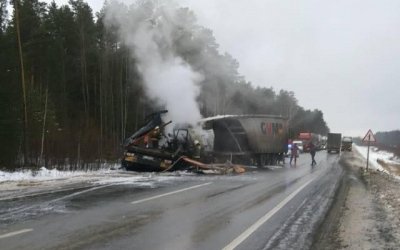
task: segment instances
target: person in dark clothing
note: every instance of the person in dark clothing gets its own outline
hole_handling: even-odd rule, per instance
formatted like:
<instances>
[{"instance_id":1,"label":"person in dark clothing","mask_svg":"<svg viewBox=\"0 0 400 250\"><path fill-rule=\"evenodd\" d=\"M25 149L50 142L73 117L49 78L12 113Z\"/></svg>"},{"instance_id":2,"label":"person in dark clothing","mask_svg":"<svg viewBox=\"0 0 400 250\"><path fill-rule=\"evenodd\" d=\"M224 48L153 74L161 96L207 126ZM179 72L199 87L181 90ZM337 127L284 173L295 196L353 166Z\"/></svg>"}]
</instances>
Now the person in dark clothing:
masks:
<instances>
[{"instance_id":1,"label":"person in dark clothing","mask_svg":"<svg viewBox=\"0 0 400 250\"><path fill-rule=\"evenodd\" d=\"M312 162L311 164L313 167L316 163L315 159L316 149L315 145L311 142L313 141L311 141L308 146L309 147L309 151L311 155Z\"/></svg>"},{"instance_id":2,"label":"person in dark clothing","mask_svg":"<svg viewBox=\"0 0 400 250\"><path fill-rule=\"evenodd\" d=\"M290 164L292 164L292 160L294 159L294 164L296 165L297 160L298 156L298 147L294 142L291 146L291 149Z\"/></svg>"}]
</instances>

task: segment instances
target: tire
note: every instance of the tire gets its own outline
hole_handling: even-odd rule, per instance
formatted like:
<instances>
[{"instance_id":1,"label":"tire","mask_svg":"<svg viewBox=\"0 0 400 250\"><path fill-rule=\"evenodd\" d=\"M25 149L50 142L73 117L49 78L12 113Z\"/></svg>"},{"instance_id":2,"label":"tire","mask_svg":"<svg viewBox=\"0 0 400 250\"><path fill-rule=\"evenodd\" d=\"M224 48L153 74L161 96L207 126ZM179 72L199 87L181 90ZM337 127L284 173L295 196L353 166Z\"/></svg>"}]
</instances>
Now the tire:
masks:
<instances>
[{"instance_id":1,"label":"tire","mask_svg":"<svg viewBox=\"0 0 400 250\"><path fill-rule=\"evenodd\" d=\"M265 155L261 154L260 154L258 155L257 156L257 167L260 168L261 168L265 165L266 159Z\"/></svg>"}]
</instances>

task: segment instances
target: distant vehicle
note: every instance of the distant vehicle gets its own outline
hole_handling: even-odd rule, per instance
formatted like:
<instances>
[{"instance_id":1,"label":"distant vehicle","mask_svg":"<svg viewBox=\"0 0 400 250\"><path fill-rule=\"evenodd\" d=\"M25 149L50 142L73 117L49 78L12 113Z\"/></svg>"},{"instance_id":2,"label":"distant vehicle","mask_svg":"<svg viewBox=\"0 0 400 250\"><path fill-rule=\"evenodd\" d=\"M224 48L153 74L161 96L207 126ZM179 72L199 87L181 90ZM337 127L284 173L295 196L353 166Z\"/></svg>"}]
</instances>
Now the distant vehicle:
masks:
<instances>
[{"instance_id":1,"label":"distant vehicle","mask_svg":"<svg viewBox=\"0 0 400 250\"><path fill-rule=\"evenodd\" d=\"M303 145L303 141L299 140L295 140L290 143L289 143L288 147L288 151L286 155L288 157L292 156L291 155L291 148L293 144L297 145L298 149L298 153L303 153L304 151Z\"/></svg>"},{"instance_id":2,"label":"distant vehicle","mask_svg":"<svg viewBox=\"0 0 400 250\"><path fill-rule=\"evenodd\" d=\"M341 151L352 151L352 144L353 142L352 137L351 137L346 136L342 138Z\"/></svg>"},{"instance_id":3,"label":"distant vehicle","mask_svg":"<svg viewBox=\"0 0 400 250\"><path fill-rule=\"evenodd\" d=\"M341 133L328 133L327 142L327 152L329 153L334 151L338 153L340 153L341 147Z\"/></svg>"},{"instance_id":4,"label":"distant vehicle","mask_svg":"<svg viewBox=\"0 0 400 250\"><path fill-rule=\"evenodd\" d=\"M302 142L301 144L301 149L300 153L304 152L308 152L308 146L309 142L313 140L314 134L312 133L306 132L302 132L297 136L297 140ZM300 146L298 145L297 145L299 148L300 150Z\"/></svg>"},{"instance_id":5,"label":"distant vehicle","mask_svg":"<svg viewBox=\"0 0 400 250\"><path fill-rule=\"evenodd\" d=\"M302 141L302 148L303 148L302 152L309 152L309 148L308 146L311 141L315 146L317 150L319 150L323 149L323 144L322 138L324 137L318 134L307 132L301 132L296 139Z\"/></svg>"},{"instance_id":6,"label":"distant vehicle","mask_svg":"<svg viewBox=\"0 0 400 250\"><path fill-rule=\"evenodd\" d=\"M292 143L297 145L299 152L299 153L303 153L304 151L303 141L300 140L296 140L292 142Z\"/></svg>"},{"instance_id":7,"label":"distant vehicle","mask_svg":"<svg viewBox=\"0 0 400 250\"><path fill-rule=\"evenodd\" d=\"M323 150L327 148L327 136L322 136L321 139L321 147L319 148L323 149Z\"/></svg>"}]
</instances>

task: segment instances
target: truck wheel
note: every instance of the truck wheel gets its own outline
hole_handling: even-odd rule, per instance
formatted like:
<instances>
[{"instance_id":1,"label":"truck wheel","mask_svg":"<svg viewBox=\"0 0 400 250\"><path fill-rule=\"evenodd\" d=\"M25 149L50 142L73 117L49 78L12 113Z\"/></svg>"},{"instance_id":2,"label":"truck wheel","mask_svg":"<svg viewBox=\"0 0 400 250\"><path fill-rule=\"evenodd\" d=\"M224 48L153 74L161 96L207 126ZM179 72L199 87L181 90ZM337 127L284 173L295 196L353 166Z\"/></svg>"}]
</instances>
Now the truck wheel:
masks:
<instances>
[{"instance_id":1,"label":"truck wheel","mask_svg":"<svg viewBox=\"0 0 400 250\"><path fill-rule=\"evenodd\" d=\"M260 153L257 157L257 167L258 167L260 168L264 166L266 161L265 159L265 155L261 154Z\"/></svg>"},{"instance_id":2,"label":"truck wheel","mask_svg":"<svg viewBox=\"0 0 400 250\"><path fill-rule=\"evenodd\" d=\"M125 170L127 169L127 162L124 160L122 160L121 163L121 168Z\"/></svg>"}]
</instances>

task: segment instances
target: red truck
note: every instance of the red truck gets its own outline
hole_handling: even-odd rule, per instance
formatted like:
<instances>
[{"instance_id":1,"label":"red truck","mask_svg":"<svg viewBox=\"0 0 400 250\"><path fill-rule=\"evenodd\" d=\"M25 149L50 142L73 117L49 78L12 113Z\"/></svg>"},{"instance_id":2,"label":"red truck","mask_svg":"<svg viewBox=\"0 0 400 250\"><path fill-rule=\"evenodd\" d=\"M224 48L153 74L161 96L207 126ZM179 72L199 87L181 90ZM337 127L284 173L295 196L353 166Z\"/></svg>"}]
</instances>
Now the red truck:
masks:
<instances>
[{"instance_id":1,"label":"red truck","mask_svg":"<svg viewBox=\"0 0 400 250\"><path fill-rule=\"evenodd\" d=\"M303 141L303 148L304 152L309 152L308 144L311 142L315 145L317 149L320 149L321 147L321 140L322 136L318 134L307 132L302 132L298 135L297 139Z\"/></svg>"}]
</instances>

